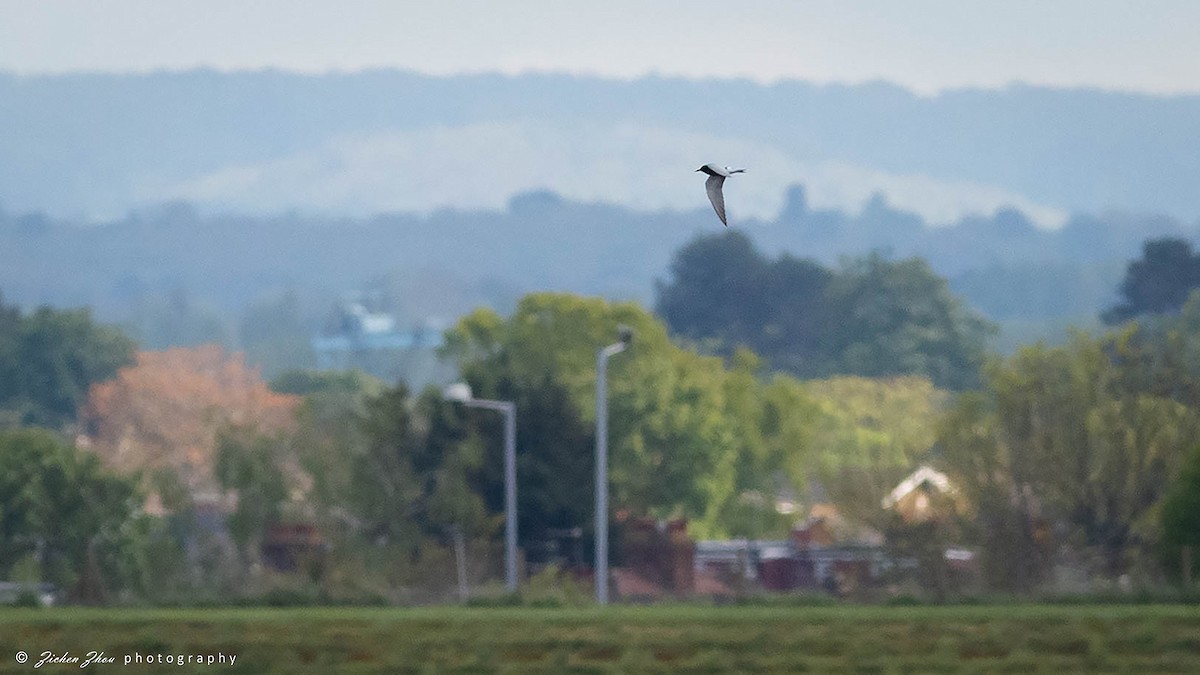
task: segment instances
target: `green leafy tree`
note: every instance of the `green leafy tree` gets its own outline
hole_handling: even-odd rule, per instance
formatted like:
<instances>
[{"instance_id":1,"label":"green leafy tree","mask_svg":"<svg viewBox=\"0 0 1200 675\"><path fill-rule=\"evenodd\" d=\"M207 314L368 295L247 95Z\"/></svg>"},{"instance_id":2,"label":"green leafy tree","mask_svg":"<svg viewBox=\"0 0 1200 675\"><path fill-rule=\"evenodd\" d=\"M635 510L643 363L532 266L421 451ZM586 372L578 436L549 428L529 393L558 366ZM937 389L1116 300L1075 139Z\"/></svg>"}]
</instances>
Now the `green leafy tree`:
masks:
<instances>
[{"instance_id":1,"label":"green leafy tree","mask_svg":"<svg viewBox=\"0 0 1200 675\"><path fill-rule=\"evenodd\" d=\"M822 427L829 424L829 414L807 384L789 376L776 374L763 384L757 396L763 407L759 421L762 435L767 445L766 455L769 459L767 466L780 472L790 486L805 487L813 473L821 470L818 462L823 441L820 435Z\"/></svg>"},{"instance_id":2,"label":"green leafy tree","mask_svg":"<svg viewBox=\"0 0 1200 675\"><path fill-rule=\"evenodd\" d=\"M767 385L762 381L764 368L763 360L747 349L741 347L733 356L731 367L724 377L724 414L729 421L736 441L735 452L723 456L725 463L716 471L732 473L735 478L731 492L723 494L724 498L714 503L715 511L709 518L721 524L724 531L732 536L754 538L781 536L787 532L793 516L777 511L777 497L790 483L788 474L789 462L798 458L792 453L809 447L811 418L805 414L813 411L813 401L799 386L799 382L787 376L775 376ZM789 385L796 385L789 396L779 390L789 389Z\"/></svg>"},{"instance_id":3,"label":"green leafy tree","mask_svg":"<svg viewBox=\"0 0 1200 675\"><path fill-rule=\"evenodd\" d=\"M847 263L830 284L827 304L837 312L831 317L829 339L836 358L835 372L880 377L908 374L923 375L940 387L961 390L976 385L979 368L985 359L987 337L993 329L987 322L970 311L950 292L945 280L935 275L923 260L916 258L893 262L875 254Z\"/></svg>"},{"instance_id":4,"label":"green leafy tree","mask_svg":"<svg viewBox=\"0 0 1200 675\"><path fill-rule=\"evenodd\" d=\"M1168 237L1145 241L1141 258L1130 262L1120 288L1121 301L1101 315L1106 324L1117 324L1142 315L1175 313L1182 307L1190 292L1200 286L1200 257L1193 253L1190 243L1182 239Z\"/></svg>"},{"instance_id":5,"label":"green leafy tree","mask_svg":"<svg viewBox=\"0 0 1200 675\"><path fill-rule=\"evenodd\" d=\"M836 308L830 305L827 295L834 273L814 261L796 258L785 253L769 265L763 276L763 290L767 310L759 325L759 334L749 343L758 353L763 354L773 368L805 377L828 375L830 357L826 340L828 328L836 318Z\"/></svg>"},{"instance_id":6,"label":"green leafy tree","mask_svg":"<svg viewBox=\"0 0 1200 675\"><path fill-rule=\"evenodd\" d=\"M808 442L798 447L807 449L810 454L794 461L792 466L804 473L793 473L793 483L800 486L814 479L823 486L827 499L837 505L846 516L882 528L887 518L879 502L901 480L928 459L936 439L935 426L943 411L948 394L923 377L907 376L893 378L838 377L804 382L805 393L816 409L807 425Z\"/></svg>"},{"instance_id":7,"label":"green leafy tree","mask_svg":"<svg viewBox=\"0 0 1200 675\"><path fill-rule=\"evenodd\" d=\"M592 426L585 423L577 407L562 384L547 376L520 385L507 378L497 384L496 398L515 401L517 412L518 531L521 545L527 547L553 539L547 532L573 529L587 523L592 513L592 501L579 496L594 494L594 434ZM473 438L485 445L487 457L482 467L483 491L490 512L501 513L504 507L502 416L492 411L472 410L467 414L474 426ZM538 555L535 548L530 548L533 557Z\"/></svg>"},{"instance_id":8,"label":"green leafy tree","mask_svg":"<svg viewBox=\"0 0 1200 675\"><path fill-rule=\"evenodd\" d=\"M281 373L271 380L269 386L274 392L318 399L328 395L333 396L346 395L352 398L360 398L381 393L385 385L379 380L361 371L320 371L296 369L290 369Z\"/></svg>"},{"instance_id":9,"label":"green leafy tree","mask_svg":"<svg viewBox=\"0 0 1200 675\"><path fill-rule=\"evenodd\" d=\"M136 551L140 500L134 479L114 475L102 468L97 457L68 446L49 431L35 429L0 432L0 577L9 578L18 562L31 561L40 580L55 583L79 600L104 601L122 589L137 587Z\"/></svg>"},{"instance_id":10,"label":"green leafy tree","mask_svg":"<svg viewBox=\"0 0 1200 675\"><path fill-rule=\"evenodd\" d=\"M769 263L744 233L730 230L721 234L697 238L676 253L670 267L671 283L658 283L657 310L679 335L695 340L714 339L729 347L753 344L768 314L767 300L762 291Z\"/></svg>"},{"instance_id":11,"label":"green leafy tree","mask_svg":"<svg viewBox=\"0 0 1200 675\"><path fill-rule=\"evenodd\" d=\"M428 533L443 532L456 528L471 536L491 534L498 519L491 516L503 507L489 508L484 496L485 466L502 466L501 462L487 463L484 445L477 436L472 436L463 410L443 400L440 392L430 387L418 398L417 408L428 429L425 437L424 452L423 513Z\"/></svg>"},{"instance_id":12,"label":"green leafy tree","mask_svg":"<svg viewBox=\"0 0 1200 675\"><path fill-rule=\"evenodd\" d=\"M639 353L629 360L630 374L614 382L610 389L610 427L612 446L610 472L614 501L636 512L648 512L659 516L684 515L691 517L697 536L724 536L728 526L719 518L728 501L739 498L738 464L750 455L749 444L737 436L734 420L726 414L725 370L722 360L667 346L657 359L652 353Z\"/></svg>"},{"instance_id":13,"label":"green leafy tree","mask_svg":"<svg viewBox=\"0 0 1200 675\"><path fill-rule=\"evenodd\" d=\"M738 458L747 452L726 409L726 372L721 360L681 349L670 342L664 325L637 305L559 294L544 293L525 296L507 320L486 309L466 316L446 336L446 355L456 360L477 396L530 402L531 410L518 408L518 430L523 474L522 493L570 498L573 503L541 507L544 512L577 518L580 513L578 490L588 483L581 475L572 495L544 483L556 479L557 468L568 467L571 475L585 474L593 458L589 429L594 423L595 358L597 349L616 340L618 324L632 326L637 333L632 349L609 362L610 474L614 506L661 515L680 514L689 516L698 532L723 533L722 505L738 496ZM561 413L564 405L570 406L568 435L558 439L546 432L559 423L536 419L541 413ZM550 406L543 398L543 390L564 401ZM489 443L499 443L499 434L490 434ZM521 436L521 428L531 429L535 434Z\"/></svg>"},{"instance_id":14,"label":"green leafy tree","mask_svg":"<svg viewBox=\"0 0 1200 675\"><path fill-rule=\"evenodd\" d=\"M260 561L263 540L270 527L280 522L290 494L288 482L288 469L296 466L288 462L286 440L282 437L271 437L251 429L231 427L218 433L214 472L220 486L236 495L236 506L227 521L231 536L239 547L247 563L254 564Z\"/></svg>"},{"instance_id":15,"label":"green leafy tree","mask_svg":"<svg viewBox=\"0 0 1200 675\"><path fill-rule=\"evenodd\" d=\"M366 443L357 455L350 458L352 470L352 487L349 503L368 539L405 544L416 547L420 542L419 500L422 490L420 474L434 467L423 455L422 440L415 426L407 388L401 383L368 400L361 424Z\"/></svg>"},{"instance_id":16,"label":"green leafy tree","mask_svg":"<svg viewBox=\"0 0 1200 675\"><path fill-rule=\"evenodd\" d=\"M88 310L59 310L43 307L26 316L0 303L0 422L58 427L73 422L91 384L112 377L118 369L132 361L134 344L116 328L95 324Z\"/></svg>"},{"instance_id":17,"label":"green leafy tree","mask_svg":"<svg viewBox=\"0 0 1200 675\"><path fill-rule=\"evenodd\" d=\"M1025 592L1033 589L1047 574L1053 542L1048 541L1046 522L1042 517L1033 484L1034 476L1021 447L999 442L999 424L992 399L984 393L968 392L959 396L939 428L940 464L950 471L953 482L971 502L971 510L965 526L966 533L983 546L982 564L985 580L994 588Z\"/></svg>"},{"instance_id":18,"label":"green leafy tree","mask_svg":"<svg viewBox=\"0 0 1200 675\"><path fill-rule=\"evenodd\" d=\"M342 373L302 371L288 371L273 380L270 386L277 392L304 396L303 401L296 413L296 425L291 444L300 466L313 479L310 494L317 516L331 533L344 533L349 525L355 525L347 505L355 502L355 460L366 456L368 441L365 425L369 402L387 389L383 383L357 371Z\"/></svg>"},{"instance_id":19,"label":"green leafy tree","mask_svg":"<svg viewBox=\"0 0 1200 675\"><path fill-rule=\"evenodd\" d=\"M21 400L21 388L18 384L21 365L20 346L21 315L18 309L4 304L0 295L0 428L19 424L23 416Z\"/></svg>"},{"instance_id":20,"label":"green leafy tree","mask_svg":"<svg viewBox=\"0 0 1200 675\"><path fill-rule=\"evenodd\" d=\"M772 262L764 257L745 234L733 230L721 234L699 237L677 252L670 267L670 282L657 282L657 311L677 334L726 356L731 356L738 346L745 346L766 357L772 367L803 375L811 375L822 371L829 360L822 347L827 315L825 292L833 273L817 263L785 255Z\"/></svg>"},{"instance_id":21,"label":"green leafy tree","mask_svg":"<svg viewBox=\"0 0 1200 675\"><path fill-rule=\"evenodd\" d=\"M490 532L491 521L483 499L482 478L483 450L477 440L470 437L460 410L442 400L439 393L431 389L414 400L402 383L366 400L364 413L357 425L363 442L349 458L350 482L342 484L345 502L359 528L368 540L395 543L417 550L426 537L444 535L448 527L460 527L470 535Z\"/></svg>"},{"instance_id":22,"label":"green leafy tree","mask_svg":"<svg viewBox=\"0 0 1200 675\"><path fill-rule=\"evenodd\" d=\"M1107 340L1107 351L1120 366L1121 387L1128 390L1143 391L1154 395L1173 399L1193 409L1200 409L1200 291L1193 291L1178 313L1171 315L1147 316L1110 334Z\"/></svg>"},{"instance_id":23,"label":"green leafy tree","mask_svg":"<svg viewBox=\"0 0 1200 675\"><path fill-rule=\"evenodd\" d=\"M1164 557L1167 562L1168 571L1180 570L1182 578L1194 580L1200 568L1200 447L1191 452L1175 480L1171 484L1163 500L1161 512L1161 523L1163 531Z\"/></svg>"},{"instance_id":24,"label":"green leafy tree","mask_svg":"<svg viewBox=\"0 0 1200 675\"><path fill-rule=\"evenodd\" d=\"M721 355L728 356L741 344L762 355L770 367L806 378L842 374L884 377L908 374L923 375L942 388L963 389L975 384L992 326L962 304L922 259L891 261L877 254L850 260L834 272L814 262L785 255L771 262L762 256L744 234L731 232L699 238L680 250L672 262L670 283L658 283L657 309L675 333Z\"/></svg>"},{"instance_id":25,"label":"green leafy tree","mask_svg":"<svg viewBox=\"0 0 1200 675\"><path fill-rule=\"evenodd\" d=\"M1053 348L1036 345L988 368L984 394L962 398L940 431L943 461L979 509L981 523L993 528L982 533L993 560L1011 560L1035 544L1050 545L1050 531L1059 531L1059 543L1092 548L1103 554L1106 565L1102 572L1115 576L1129 569L1138 550L1153 542L1157 534L1153 515L1166 486L1200 430L1200 420L1195 411L1171 399L1126 387L1131 360L1120 358L1121 335L1100 340L1077 335L1068 346ZM1009 548L1004 541L990 539L993 534L1018 538L1021 548Z\"/></svg>"}]
</instances>

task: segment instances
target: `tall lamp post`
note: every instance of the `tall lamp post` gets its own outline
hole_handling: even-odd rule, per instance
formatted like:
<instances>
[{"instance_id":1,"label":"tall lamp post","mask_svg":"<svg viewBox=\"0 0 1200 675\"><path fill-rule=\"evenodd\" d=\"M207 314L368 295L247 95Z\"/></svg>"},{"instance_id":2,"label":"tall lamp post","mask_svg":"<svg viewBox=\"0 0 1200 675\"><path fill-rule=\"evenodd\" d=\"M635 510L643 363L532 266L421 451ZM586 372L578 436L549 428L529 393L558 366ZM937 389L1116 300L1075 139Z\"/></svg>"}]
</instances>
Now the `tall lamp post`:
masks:
<instances>
[{"instance_id":1,"label":"tall lamp post","mask_svg":"<svg viewBox=\"0 0 1200 675\"><path fill-rule=\"evenodd\" d=\"M443 392L444 400L462 403L466 406L501 411L504 415L504 466L506 527L505 532L505 553L506 587L509 592L516 592L518 587L516 558L517 542L516 497L516 408L514 402L482 399L474 399L469 384L458 382L447 386Z\"/></svg>"},{"instance_id":2,"label":"tall lamp post","mask_svg":"<svg viewBox=\"0 0 1200 675\"><path fill-rule=\"evenodd\" d=\"M596 372L596 456L595 483L596 487L595 522L595 586L597 603L605 606L608 602L609 589L608 560L609 541L608 530L608 494L607 389L607 362L610 357L623 351L629 347L633 338L633 331L630 327L622 326L618 328L619 342L601 348L597 353Z\"/></svg>"}]
</instances>

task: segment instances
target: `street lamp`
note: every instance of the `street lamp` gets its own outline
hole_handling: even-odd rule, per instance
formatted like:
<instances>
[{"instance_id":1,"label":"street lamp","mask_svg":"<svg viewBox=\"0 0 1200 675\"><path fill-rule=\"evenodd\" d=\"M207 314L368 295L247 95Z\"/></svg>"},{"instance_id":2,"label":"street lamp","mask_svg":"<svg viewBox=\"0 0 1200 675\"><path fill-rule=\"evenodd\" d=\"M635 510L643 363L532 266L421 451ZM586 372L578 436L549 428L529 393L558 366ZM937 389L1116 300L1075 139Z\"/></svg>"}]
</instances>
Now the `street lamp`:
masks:
<instances>
[{"instance_id":1,"label":"street lamp","mask_svg":"<svg viewBox=\"0 0 1200 675\"><path fill-rule=\"evenodd\" d=\"M596 485L595 530L596 543L595 554L595 586L597 603L604 606L608 601L608 552L609 546L608 527L607 394L607 362L610 357L623 351L629 347L633 338L633 329L621 325L618 329L619 342L603 347L597 353L596 376L596 460L595 481Z\"/></svg>"},{"instance_id":2,"label":"street lamp","mask_svg":"<svg viewBox=\"0 0 1200 675\"><path fill-rule=\"evenodd\" d=\"M516 491L516 444L515 440L516 408L513 402L473 398L472 391L468 383L458 382L445 387L443 394L444 400L461 403L467 406L501 411L505 416L504 439L505 444L504 451L505 510L506 523L505 548L506 587L509 592L517 592L517 577L516 552L517 546Z\"/></svg>"}]
</instances>

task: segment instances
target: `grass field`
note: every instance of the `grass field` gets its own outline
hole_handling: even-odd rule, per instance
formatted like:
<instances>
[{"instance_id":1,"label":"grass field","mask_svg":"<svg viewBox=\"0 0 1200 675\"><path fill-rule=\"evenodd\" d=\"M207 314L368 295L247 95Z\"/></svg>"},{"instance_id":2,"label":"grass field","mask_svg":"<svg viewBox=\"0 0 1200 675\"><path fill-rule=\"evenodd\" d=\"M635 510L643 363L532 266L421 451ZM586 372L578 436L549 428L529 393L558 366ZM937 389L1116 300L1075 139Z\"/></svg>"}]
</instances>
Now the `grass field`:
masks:
<instances>
[{"instance_id":1,"label":"grass field","mask_svg":"<svg viewBox=\"0 0 1200 675\"><path fill-rule=\"evenodd\" d=\"M630 673L645 672L915 673L1200 673L1200 609L1194 606L1023 606L782 608L685 606L570 609L490 608L367 609L363 608L162 610L60 609L0 610L0 673L78 671L79 664L46 664L35 671L33 665L44 651L82 656L95 649L117 660L112 666L90 665L87 672L390 672ZM232 665L123 664L125 655L203 656L220 654L237 656ZM20 665L14 656L21 649L30 654L30 661Z\"/></svg>"}]
</instances>

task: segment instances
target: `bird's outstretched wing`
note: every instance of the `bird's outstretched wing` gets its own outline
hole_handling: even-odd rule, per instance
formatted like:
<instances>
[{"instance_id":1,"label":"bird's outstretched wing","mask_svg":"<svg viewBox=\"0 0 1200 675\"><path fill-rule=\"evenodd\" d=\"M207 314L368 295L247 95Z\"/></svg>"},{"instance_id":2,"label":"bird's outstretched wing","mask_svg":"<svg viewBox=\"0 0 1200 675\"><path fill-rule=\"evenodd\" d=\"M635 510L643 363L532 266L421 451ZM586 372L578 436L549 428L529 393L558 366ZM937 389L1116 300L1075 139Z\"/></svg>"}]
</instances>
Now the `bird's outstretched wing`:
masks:
<instances>
[{"instance_id":1,"label":"bird's outstretched wing","mask_svg":"<svg viewBox=\"0 0 1200 675\"><path fill-rule=\"evenodd\" d=\"M722 187L725 177L718 175L710 175L706 182L706 190L711 203L716 213L724 225L727 226L726 214L725 210Z\"/></svg>"}]
</instances>

